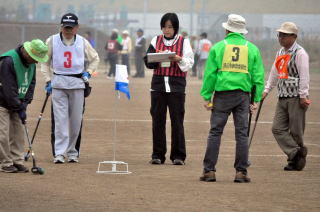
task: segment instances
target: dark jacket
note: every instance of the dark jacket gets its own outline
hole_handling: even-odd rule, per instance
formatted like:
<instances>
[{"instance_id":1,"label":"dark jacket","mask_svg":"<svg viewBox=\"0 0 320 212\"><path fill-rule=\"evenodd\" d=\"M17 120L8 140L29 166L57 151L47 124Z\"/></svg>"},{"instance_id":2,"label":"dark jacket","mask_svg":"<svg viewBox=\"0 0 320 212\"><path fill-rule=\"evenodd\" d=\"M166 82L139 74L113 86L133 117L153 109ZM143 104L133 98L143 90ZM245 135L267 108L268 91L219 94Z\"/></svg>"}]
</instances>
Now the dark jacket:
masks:
<instances>
[{"instance_id":1,"label":"dark jacket","mask_svg":"<svg viewBox=\"0 0 320 212\"><path fill-rule=\"evenodd\" d=\"M138 57L143 57L145 53L146 47L146 40L143 36L142 38L135 46L135 56Z\"/></svg>"},{"instance_id":2,"label":"dark jacket","mask_svg":"<svg viewBox=\"0 0 320 212\"><path fill-rule=\"evenodd\" d=\"M36 72L35 72L32 80L28 90L24 98L25 99L19 99L18 96L18 85L15 71L13 61L11 57L4 57L0 59L0 107L3 107L11 111L16 111L20 110L23 106L22 103L30 104L33 98L36 81ZM28 67L28 65L24 58L22 57L21 48L23 46L19 46L16 50L18 53L24 66Z\"/></svg>"}]
</instances>

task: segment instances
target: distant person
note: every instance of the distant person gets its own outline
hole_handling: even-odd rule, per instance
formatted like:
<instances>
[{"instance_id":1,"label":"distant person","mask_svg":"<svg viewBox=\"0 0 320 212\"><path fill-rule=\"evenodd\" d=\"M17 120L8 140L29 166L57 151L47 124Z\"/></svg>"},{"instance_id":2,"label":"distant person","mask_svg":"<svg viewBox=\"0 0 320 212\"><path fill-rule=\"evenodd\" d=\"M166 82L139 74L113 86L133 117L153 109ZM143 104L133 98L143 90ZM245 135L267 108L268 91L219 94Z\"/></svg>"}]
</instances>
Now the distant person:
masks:
<instances>
[{"instance_id":1,"label":"distant person","mask_svg":"<svg viewBox=\"0 0 320 212\"><path fill-rule=\"evenodd\" d=\"M44 44L41 40L37 39L30 42L28 41L14 49L8 51L0 56L0 163L1 167L0 171L7 173L28 172L28 168L24 166L24 155L25 133L24 124L26 123L27 113L26 113L28 104L30 104L33 98L36 82L36 63L40 62L44 62L48 60L47 51L48 53L48 46Z\"/></svg>"},{"instance_id":2,"label":"distant person","mask_svg":"<svg viewBox=\"0 0 320 212\"><path fill-rule=\"evenodd\" d=\"M116 33L117 34L117 38L116 39L120 45L122 45L122 41L123 41L122 37L119 33L119 30L115 28L113 30L112 28L112 33Z\"/></svg>"},{"instance_id":3,"label":"distant person","mask_svg":"<svg viewBox=\"0 0 320 212\"><path fill-rule=\"evenodd\" d=\"M94 49L96 46L94 38L92 36L90 31L87 31L84 36L89 42Z\"/></svg>"},{"instance_id":4,"label":"distant person","mask_svg":"<svg viewBox=\"0 0 320 212\"><path fill-rule=\"evenodd\" d=\"M170 118L171 120L171 148L170 159L174 165L184 165L186 157L186 150L184 130L185 98L186 78L188 69L189 71L193 64L193 54L189 39L184 39L179 33L179 21L178 16L174 13L167 13L162 16L160 23L162 34L154 37L151 41L147 53L163 52L167 51L172 52L176 52L175 56L170 57L170 62L163 62L149 63L146 56L145 59L145 63L148 68L153 69L153 75L151 83L151 107L150 111L152 119L153 149L150 164L163 164L166 159L167 146L166 141L166 125L167 109L169 109Z\"/></svg>"},{"instance_id":5,"label":"distant person","mask_svg":"<svg viewBox=\"0 0 320 212\"><path fill-rule=\"evenodd\" d=\"M288 163L284 168L285 171L302 171L306 164L307 148L305 145L303 137L305 128L306 112L311 101L309 99L309 84L310 80L309 73L309 57L306 51L296 42L298 31L297 26L291 22L284 22L278 30L278 38L279 44L283 47L276 53L276 58L270 72L268 80L263 95L265 99L273 87L277 86L278 94L278 101L273 121L272 132L281 149L288 157L287 161Z\"/></svg>"},{"instance_id":6,"label":"distant person","mask_svg":"<svg viewBox=\"0 0 320 212\"><path fill-rule=\"evenodd\" d=\"M79 163L82 125L83 115L85 108L85 91L86 84L94 71L98 68L99 58L98 54L95 50L85 38L77 34L79 29L78 18L74 13L68 13L62 16L60 23L60 32L49 37L46 42L49 47L49 60L45 63L41 63L41 72L43 73L46 83L46 90L48 94L52 93L51 136L52 152L54 157L53 162L57 164L65 163L65 157L69 163ZM85 68L85 59L88 59L88 66Z\"/></svg>"},{"instance_id":7,"label":"distant person","mask_svg":"<svg viewBox=\"0 0 320 212\"><path fill-rule=\"evenodd\" d=\"M211 117L210 122L211 126L207 141L207 147L203 163L203 174L200 178L201 181L212 182L216 181L215 175L222 135L229 116L232 112L234 121L236 146L234 167L236 172L234 182L239 183L246 183L250 182L247 169L249 167L248 158L249 153L248 136L248 122L249 108L256 109L256 103L261 100L264 85L264 69L259 49L253 44L245 39L244 34L247 34L245 19L241 15L229 14L227 22L221 24L226 31L226 37L211 48L205 69L203 83L200 93L205 102L204 107L211 112ZM254 103L250 106L250 96L253 86L257 87L254 97Z\"/></svg>"},{"instance_id":8,"label":"distant person","mask_svg":"<svg viewBox=\"0 0 320 212\"><path fill-rule=\"evenodd\" d=\"M115 77L116 64L118 63L118 56L122 48L122 47L118 40L118 35L117 33L113 31L109 39L106 44L105 49L107 52L107 57L110 65L109 72L107 76L108 78L112 78Z\"/></svg>"},{"instance_id":9,"label":"distant person","mask_svg":"<svg viewBox=\"0 0 320 212\"><path fill-rule=\"evenodd\" d=\"M196 36L192 36L190 37L190 41L192 49L192 50L194 53L194 63L192 67L192 74L191 76L193 77L197 76L197 68L199 57L198 53L197 55L196 53L199 43L198 37Z\"/></svg>"},{"instance_id":10,"label":"distant person","mask_svg":"<svg viewBox=\"0 0 320 212\"><path fill-rule=\"evenodd\" d=\"M187 39L188 38L188 34L186 30L182 30L181 35L184 39Z\"/></svg>"},{"instance_id":11,"label":"distant person","mask_svg":"<svg viewBox=\"0 0 320 212\"><path fill-rule=\"evenodd\" d=\"M130 54L132 50L132 44L131 39L127 30L124 30L122 33L122 49L120 53L121 53L121 58L122 64L127 66L128 77L129 75L130 77Z\"/></svg>"},{"instance_id":12,"label":"distant person","mask_svg":"<svg viewBox=\"0 0 320 212\"><path fill-rule=\"evenodd\" d=\"M145 75L144 65L143 58L145 54L146 48L146 40L144 36L143 35L144 33L142 29L138 29L137 32L137 36L135 44L135 60L136 74L132 77L139 77L143 78Z\"/></svg>"},{"instance_id":13,"label":"distant person","mask_svg":"<svg viewBox=\"0 0 320 212\"><path fill-rule=\"evenodd\" d=\"M211 41L207 39L207 34L206 32L202 32L200 36L200 40L198 45L196 53L198 56L198 68L197 66L198 72L198 79L202 79L203 75L203 70L205 66L205 64L207 60L210 49L212 45Z\"/></svg>"}]
</instances>

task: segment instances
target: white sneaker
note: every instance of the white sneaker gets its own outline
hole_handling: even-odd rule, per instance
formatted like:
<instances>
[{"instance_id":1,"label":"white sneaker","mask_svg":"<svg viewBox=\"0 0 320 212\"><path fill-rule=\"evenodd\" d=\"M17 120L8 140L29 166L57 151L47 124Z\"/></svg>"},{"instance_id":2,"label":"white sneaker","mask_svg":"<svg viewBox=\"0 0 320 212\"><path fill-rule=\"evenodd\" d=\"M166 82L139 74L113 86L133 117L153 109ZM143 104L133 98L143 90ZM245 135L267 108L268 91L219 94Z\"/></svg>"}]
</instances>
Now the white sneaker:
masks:
<instances>
[{"instance_id":1,"label":"white sneaker","mask_svg":"<svg viewBox=\"0 0 320 212\"><path fill-rule=\"evenodd\" d=\"M79 161L77 156L69 156L68 158L68 162L71 163L78 163Z\"/></svg>"},{"instance_id":2,"label":"white sneaker","mask_svg":"<svg viewBox=\"0 0 320 212\"><path fill-rule=\"evenodd\" d=\"M64 156L62 155L58 155L54 158L53 162L56 164L64 163L65 161Z\"/></svg>"}]
</instances>

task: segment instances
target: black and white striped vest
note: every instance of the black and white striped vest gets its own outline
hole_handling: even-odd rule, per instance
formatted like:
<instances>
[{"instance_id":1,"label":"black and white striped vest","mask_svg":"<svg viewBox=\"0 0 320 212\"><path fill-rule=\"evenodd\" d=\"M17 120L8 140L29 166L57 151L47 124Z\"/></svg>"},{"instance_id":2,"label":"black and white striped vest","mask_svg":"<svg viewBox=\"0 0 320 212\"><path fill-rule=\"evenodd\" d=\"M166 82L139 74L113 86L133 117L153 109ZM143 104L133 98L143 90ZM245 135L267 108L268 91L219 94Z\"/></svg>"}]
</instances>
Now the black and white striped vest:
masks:
<instances>
[{"instance_id":1,"label":"black and white striped vest","mask_svg":"<svg viewBox=\"0 0 320 212\"><path fill-rule=\"evenodd\" d=\"M300 82L299 74L297 69L296 62L297 51L301 49L302 47L297 44L296 43L294 47L292 50L289 54L291 55L290 62L289 60L287 68L288 70L288 79L278 79L278 85L277 83L278 93L278 97L299 97L299 80ZM284 48L283 48L278 52L277 56L278 56L286 54Z\"/></svg>"}]
</instances>

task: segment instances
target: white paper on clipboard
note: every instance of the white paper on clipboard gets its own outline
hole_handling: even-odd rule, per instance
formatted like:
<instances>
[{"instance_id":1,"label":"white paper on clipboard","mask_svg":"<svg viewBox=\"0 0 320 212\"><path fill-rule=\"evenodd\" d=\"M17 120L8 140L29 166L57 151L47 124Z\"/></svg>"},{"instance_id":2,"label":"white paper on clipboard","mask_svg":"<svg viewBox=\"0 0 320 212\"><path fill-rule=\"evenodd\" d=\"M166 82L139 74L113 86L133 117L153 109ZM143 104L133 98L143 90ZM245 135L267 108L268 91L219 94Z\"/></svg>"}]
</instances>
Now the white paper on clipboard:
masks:
<instances>
[{"instance_id":1,"label":"white paper on clipboard","mask_svg":"<svg viewBox=\"0 0 320 212\"><path fill-rule=\"evenodd\" d=\"M177 54L174 52L167 52L165 53L148 53L147 55L148 63L155 62L168 62L170 61L169 57L174 56Z\"/></svg>"}]
</instances>

